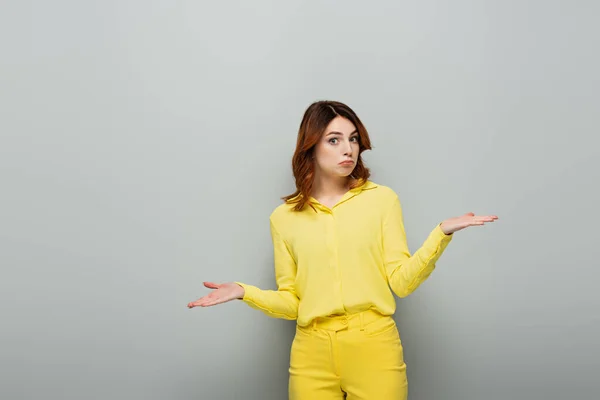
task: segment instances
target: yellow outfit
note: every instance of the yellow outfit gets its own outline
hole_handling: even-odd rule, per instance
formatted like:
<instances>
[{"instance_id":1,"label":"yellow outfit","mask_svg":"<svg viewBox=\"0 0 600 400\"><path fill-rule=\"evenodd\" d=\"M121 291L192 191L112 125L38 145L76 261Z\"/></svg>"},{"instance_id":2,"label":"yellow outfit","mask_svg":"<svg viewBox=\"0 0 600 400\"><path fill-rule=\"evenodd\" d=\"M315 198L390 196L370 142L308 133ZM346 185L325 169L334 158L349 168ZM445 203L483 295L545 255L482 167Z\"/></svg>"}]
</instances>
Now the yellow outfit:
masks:
<instances>
[{"instance_id":1,"label":"yellow outfit","mask_svg":"<svg viewBox=\"0 0 600 400\"><path fill-rule=\"evenodd\" d=\"M244 302L272 317L297 320L297 330L292 349L290 371L290 398L302 400L339 399L338 394L350 387L348 382L356 382L372 372L366 367L384 363L380 367L399 374L384 383L382 379L365 381L368 387L348 392L348 399L406 399L394 387L406 380L400 340L392 317L396 308L393 292L400 297L407 297L431 274L437 261L454 235L445 235L438 224L422 245L411 257L407 244L400 201L395 192L388 187L367 181L360 186L349 191L330 209L311 197L311 203L316 209L307 206L301 211L292 211L293 205L285 203L277 207L270 216L270 226L274 249L274 266L278 290L262 290L254 286L238 282L245 290ZM325 368L336 383L324 384ZM316 388L330 387L322 395L311 389L312 385ZM317 360L329 354L329 361L322 360L322 366ZM377 397L389 390L394 396ZM369 394L366 398L356 393L361 392ZM396 358L390 359L389 354L394 354ZM389 328L381 330L379 325ZM327 346L328 352L321 351Z\"/></svg>"}]
</instances>

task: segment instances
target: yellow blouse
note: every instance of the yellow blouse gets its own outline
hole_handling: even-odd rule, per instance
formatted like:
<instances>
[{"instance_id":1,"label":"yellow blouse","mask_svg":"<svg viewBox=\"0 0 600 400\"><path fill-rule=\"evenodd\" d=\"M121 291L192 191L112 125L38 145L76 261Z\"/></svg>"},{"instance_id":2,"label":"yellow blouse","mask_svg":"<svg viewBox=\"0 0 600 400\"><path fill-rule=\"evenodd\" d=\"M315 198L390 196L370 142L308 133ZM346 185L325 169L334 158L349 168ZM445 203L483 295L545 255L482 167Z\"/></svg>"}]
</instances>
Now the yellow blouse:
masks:
<instances>
[{"instance_id":1,"label":"yellow blouse","mask_svg":"<svg viewBox=\"0 0 600 400\"><path fill-rule=\"evenodd\" d=\"M311 197L311 201L317 212L308 206L301 211L292 211L293 205L285 203L277 207L270 216L270 226L274 249L274 268L278 290L262 290L254 286L238 282L245 290L243 301L251 307L262 311L271 317L296 320L299 326L307 326L316 317L360 312L371 308L385 315L394 315L396 305L392 290L398 297L406 297L416 289L434 270L436 262L453 237L444 233L438 224L420 248L411 256L407 244L400 201L396 193L388 187L368 181L362 185L347 192L337 204L330 209Z\"/></svg>"}]
</instances>

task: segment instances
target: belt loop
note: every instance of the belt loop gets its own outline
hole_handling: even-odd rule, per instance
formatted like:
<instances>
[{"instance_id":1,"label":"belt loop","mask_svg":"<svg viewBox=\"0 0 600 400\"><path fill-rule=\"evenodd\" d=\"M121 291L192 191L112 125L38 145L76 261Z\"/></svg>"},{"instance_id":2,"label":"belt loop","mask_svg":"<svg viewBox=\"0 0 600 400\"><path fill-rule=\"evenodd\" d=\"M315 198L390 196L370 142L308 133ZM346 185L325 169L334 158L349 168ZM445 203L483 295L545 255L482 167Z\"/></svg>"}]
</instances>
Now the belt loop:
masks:
<instances>
[{"instance_id":1,"label":"belt loop","mask_svg":"<svg viewBox=\"0 0 600 400\"><path fill-rule=\"evenodd\" d=\"M364 331L365 326L364 325L364 312L361 312L360 315L360 330L363 331Z\"/></svg>"}]
</instances>

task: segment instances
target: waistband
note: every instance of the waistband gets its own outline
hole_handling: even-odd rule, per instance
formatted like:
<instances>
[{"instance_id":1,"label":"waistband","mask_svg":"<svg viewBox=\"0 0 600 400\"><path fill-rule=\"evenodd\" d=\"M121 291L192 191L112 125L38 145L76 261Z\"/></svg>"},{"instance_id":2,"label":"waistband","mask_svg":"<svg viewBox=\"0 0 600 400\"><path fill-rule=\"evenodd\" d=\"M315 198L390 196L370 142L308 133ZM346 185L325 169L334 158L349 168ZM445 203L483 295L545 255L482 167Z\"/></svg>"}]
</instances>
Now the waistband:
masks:
<instances>
[{"instance_id":1,"label":"waistband","mask_svg":"<svg viewBox=\"0 0 600 400\"><path fill-rule=\"evenodd\" d=\"M370 309L359 313L340 315L336 315L324 317L317 317L307 326L303 328L315 330L320 329L325 330L338 331L346 329L358 329L363 330L369 324L382 318L392 318L392 316L384 315L374 310Z\"/></svg>"}]
</instances>

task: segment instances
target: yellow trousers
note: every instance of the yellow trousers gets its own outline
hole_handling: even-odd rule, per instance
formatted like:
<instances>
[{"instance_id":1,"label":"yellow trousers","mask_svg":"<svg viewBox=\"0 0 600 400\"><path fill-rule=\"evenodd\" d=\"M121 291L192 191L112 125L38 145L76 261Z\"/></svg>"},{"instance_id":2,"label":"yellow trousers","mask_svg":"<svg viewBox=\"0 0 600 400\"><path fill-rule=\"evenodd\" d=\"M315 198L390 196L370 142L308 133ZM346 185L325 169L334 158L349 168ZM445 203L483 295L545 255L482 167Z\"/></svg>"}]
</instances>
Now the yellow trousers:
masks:
<instances>
[{"instance_id":1,"label":"yellow trousers","mask_svg":"<svg viewBox=\"0 0 600 400\"><path fill-rule=\"evenodd\" d=\"M358 314L320 318L307 327L296 326L296 333L292 344L290 357L289 400L406 400L408 388L402 345L394 318L370 310Z\"/></svg>"}]
</instances>

